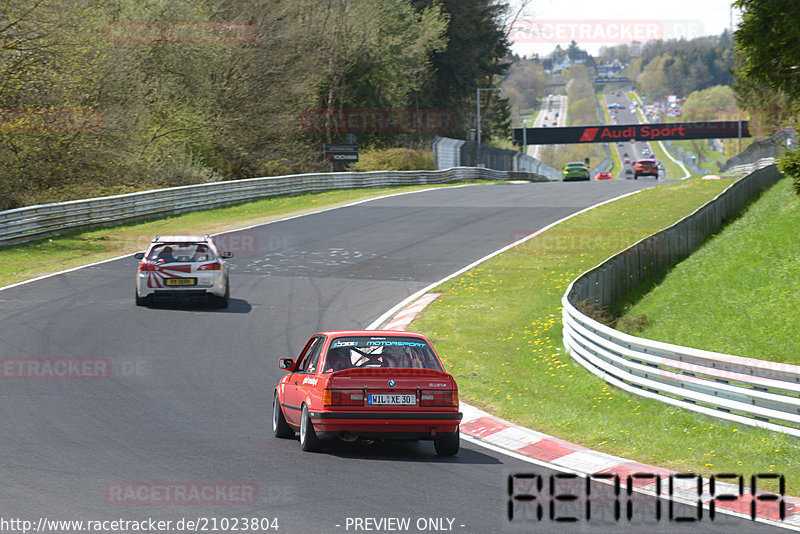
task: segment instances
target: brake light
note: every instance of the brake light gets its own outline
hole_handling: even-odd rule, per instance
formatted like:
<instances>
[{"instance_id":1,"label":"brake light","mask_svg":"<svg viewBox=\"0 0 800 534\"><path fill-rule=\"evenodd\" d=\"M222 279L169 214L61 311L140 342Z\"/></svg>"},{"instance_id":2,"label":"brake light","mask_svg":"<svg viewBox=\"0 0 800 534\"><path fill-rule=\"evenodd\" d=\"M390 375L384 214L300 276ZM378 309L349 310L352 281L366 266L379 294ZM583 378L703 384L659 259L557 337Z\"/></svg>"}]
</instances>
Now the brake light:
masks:
<instances>
[{"instance_id":1,"label":"brake light","mask_svg":"<svg viewBox=\"0 0 800 534\"><path fill-rule=\"evenodd\" d=\"M426 407L458 407L458 390L422 390L420 394L420 406Z\"/></svg>"},{"instance_id":2,"label":"brake light","mask_svg":"<svg viewBox=\"0 0 800 534\"><path fill-rule=\"evenodd\" d=\"M215 263L204 264L206 265L202 265L196 270L201 271L220 270L222 265L218 262L213 262Z\"/></svg>"},{"instance_id":3,"label":"brake light","mask_svg":"<svg viewBox=\"0 0 800 534\"><path fill-rule=\"evenodd\" d=\"M156 271L158 267L154 264L145 262L141 262L138 267L138 271Z\"/></svg>"},{"instance_id":4,"label":"brake light","mask_svg":"<svg viewBox=\"0 0 800 534\"><path fill-rule=\"evenodd\" d=\"M328 406L364 406L364 395L363 390L331 389L325 389L323 392L323 405Z\"/></svg>"}]
</instances>

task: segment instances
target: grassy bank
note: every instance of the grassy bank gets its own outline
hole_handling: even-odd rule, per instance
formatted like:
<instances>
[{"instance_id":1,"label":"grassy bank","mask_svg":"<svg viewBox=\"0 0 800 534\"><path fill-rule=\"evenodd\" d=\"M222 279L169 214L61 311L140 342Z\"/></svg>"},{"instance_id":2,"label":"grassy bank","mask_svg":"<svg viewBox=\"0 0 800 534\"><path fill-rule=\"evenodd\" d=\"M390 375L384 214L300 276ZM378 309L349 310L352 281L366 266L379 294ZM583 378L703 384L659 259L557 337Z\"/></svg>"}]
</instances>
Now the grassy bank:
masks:
<instances>
[{"instance_id":1,"label":"grassy bank","mask_svg":"<svg viewBox=\"0 0 800 534\"><path fill-rule=\"evenodd\" d=\"M429 335L459 384L463 400L517 423L594 449L649 464L707 475L726 472L748 474L772 472L786 474L789 491L800 495L800 457L797 453L797 440L750 427L729 424L626 393L608 385L572 361L561 344L561 297L571 279L629 244L676 221L716 195L732 182L691 180L646 190L580 215L436 288L443 293L409 328Z\"/></svg>"},{"instance_id":2,"label":"grassy bank","mask_svg":"<svg viewBox=\"0 0 800 534\"><path fill-rule=\"evenodd\" d=\"M799 315L796 296L800 293L800 270L797 265L800 254L800 242L797 238L797 229L800 224L800 201L792 192L791 179L785 178L769 190L740 217L690 257L679 265L627 312L627 316L647 315L651 324L637 335L652 339L731 354L796 364L800 364L800 331L797 327Z\"/></svg>"},{"instance_id":3,"label":"grassy bank","mask_svg":"<svg viewBox=\"0 0 800 534\"><path fill-rule=\"evenodd\" d=\"M110 227L72 232L61 236L13 246L0 247L0 287L47 274L143 250L154 236L178 233L212 234L313 211L388 194L449 186L445 184L336 191L321 193L271 198L229 207L194 212L152 221L136 222Z\"/></svg>"}]
</instances>

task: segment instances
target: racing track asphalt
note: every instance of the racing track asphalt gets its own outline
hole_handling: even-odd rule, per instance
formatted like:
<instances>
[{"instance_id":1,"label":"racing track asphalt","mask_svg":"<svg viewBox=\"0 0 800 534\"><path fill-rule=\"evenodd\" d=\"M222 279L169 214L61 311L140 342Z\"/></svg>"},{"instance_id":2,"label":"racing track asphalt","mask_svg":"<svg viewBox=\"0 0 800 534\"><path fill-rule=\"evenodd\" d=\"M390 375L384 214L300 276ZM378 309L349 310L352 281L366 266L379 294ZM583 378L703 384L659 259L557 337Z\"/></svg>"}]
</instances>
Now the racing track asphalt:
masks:
<instances>
[{"instance_id":1,"label":"racing track asphalt","mask_svg":"<svg viewBox=\"0 0 800 534\"><path fill-rule=\"evenodd\" d=\"M232 258L232 301L227 311L179 306L139 308L132 302L136 259L128 257L53 276L0 291L0 358L57 357L111 363L112 376L83 380L0 379L0 516L5 519L100 519L278 517L281 533L354 532L346 518L411 517L411 532L417 532L415 521L421 518L452 518L455 533L508 532L506 478L511 473L552 474L548 469L464 441L457 457L439 460L430 441L413 444L335 444L323 454L302 453L296 440L273 439L270 427L271 394L280 374L276 357L296 355L309 335L317 330L364 327L408 295L527 234L586 207L655 184L647 181L619 181L604 183L551 183L482 185L440 189L388 197L265 225L239 232L257 246ZM203 504L165 504L149 493L139 493L146 503L118 504L108 492L121 488L147 488L156 483L194 483L196 488L209 481L254 484L259 494L252 504ZM713 523L679 524L640 518L640 523L586 522L567 524L533 520L523 524L525 532L723 532L765 532L770 527L723 515Z\"/></svg>"}]
</instances>

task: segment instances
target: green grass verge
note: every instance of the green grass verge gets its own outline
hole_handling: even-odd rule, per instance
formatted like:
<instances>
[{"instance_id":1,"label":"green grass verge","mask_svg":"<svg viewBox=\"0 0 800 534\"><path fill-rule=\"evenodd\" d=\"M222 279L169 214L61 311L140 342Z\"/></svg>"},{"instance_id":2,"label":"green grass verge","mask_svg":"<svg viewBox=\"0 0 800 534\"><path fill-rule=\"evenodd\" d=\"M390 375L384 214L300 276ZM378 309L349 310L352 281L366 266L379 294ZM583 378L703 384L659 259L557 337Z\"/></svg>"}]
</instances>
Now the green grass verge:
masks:
<instances>
[{"instance_id":1,"label":"green grass verge","mask_svg":"<svg viewBox=\"0 0 800 534\"><path fill-rule=\"evenodd\" d=\"M637 335L651 339L742 356L795 364L800 364L800 335L797 296L800 292L800 242L797 238L797 229L800 225L800 201L793 192L791 178L785 178L751 204L745 213L690 257L668 273L662 281L627 311L627 317L646 315L652 323Z\"/></svg>"},{"instance_id":2,"label":"green grass verge","mask_svg":"<svg viewBox=\"0 0 800 534\"><path fill-rule=\"evenodd\" d=\"M684 153L693 152L697 157L697 162L698 166L712 173L719 173L721 167L727 160L723 154L709 147L706 140L702 139L693 141L689 140L681 141L674 140L670 142L676 150L683 147ZM674 154L677 160L678 155Z\"/></svg>"},{"instance_id":3,"label":"green grass verge","mask_svg":"<svg viewBox=\"0 0 800 534\"><path fill-rule=\"evenodd\" d=\"M560 299L572 279L627 245L675 222L718 194L731 180L707 181L691 180L646 190L578 215L520 246L486 262L434 290L444 294L418 317L409 329L428 334L458 383L463 400L511 421L598 450L648 464L709 475L726 472L749 474L774 472L784 474L791 493L800 494L800 459L796 439L742 425L738 426L636 396L614 388L573 362L562 345L561 306Z\"/></svg>"},{"instance_id":4,"label":"green grass verge","mask_svg":"<svg viewBox=\"0 0 800 534\"><path fill-rule=\"evenodd\" d=\"M608 145L612 160L612 167L609 171L616 180L617 176L622 170L622 164L618 152L614 143L609 143ZM598 100L603 111L604 124L611 124L611 117L606 102L604 94L598 94Z\"/></svg>"},{"instance_id":5,"label":"green grass verge","mask_svg":"<svg viewBox=\"0 0 800 534\"><path fill-rule=\"evenodd\" d=\"M649 145L657 161L662 161L665 165L665 169L667 173L667 179L680 179L686 177L687 173L667 155L667 150L661 142L650 142ZM692 172L688 171L690 177Z\"/></svg>"},{"instance_id":6,"label":"green grass verge","mask_svg":"<svg viewBox=\"0 0 800 534\"><path fill-rule=\"evenodd\" d=\"M610 144L609 147L612 159L613 165L610 171L614 179L619 179L618 174L623 170L623 166L617 148L614 144Z\"/></svg>"},{"instance_id":7,"label":"green grass verge","mask_svg":"<svg viewBox=\"0 0 800 534\"><path fill-rule=\"evenodd\" d=\"M365 199L393 193L414 191L434 187L447 187L455 184L442 184L350 190L342 190L320 193L270 198L223 208L193 212L181 215L150 221L129 223L95 229L75 231L64 235L43 240L0 248L0 287L55 272L143 250L154 236L178 233L211 234L261 223Z\"/></svg>"}]
</instances>

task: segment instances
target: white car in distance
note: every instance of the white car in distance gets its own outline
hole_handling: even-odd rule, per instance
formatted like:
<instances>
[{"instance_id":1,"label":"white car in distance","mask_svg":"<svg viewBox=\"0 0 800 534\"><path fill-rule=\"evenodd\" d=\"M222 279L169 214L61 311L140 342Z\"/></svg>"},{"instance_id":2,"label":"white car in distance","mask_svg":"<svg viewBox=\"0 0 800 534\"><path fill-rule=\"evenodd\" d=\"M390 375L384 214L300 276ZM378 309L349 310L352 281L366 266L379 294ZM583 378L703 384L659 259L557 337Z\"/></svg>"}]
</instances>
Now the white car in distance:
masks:
<instances>
[{"instance_id":1,"label":"white car in distance","mask_svg":"<svg viewBox=\"0 0 800 534\"><path fill-rule=\"evenodd\" d=\"M219 308L227 308L230 294L229 277L229 264L224 260L234 256L231 252L219 252L211 236L187 235L155 236L145 252L138 252L133 256L141 261L137 269L135 302L140 307L162 299L201 299Z\"/></svg>"}]
</instances>

